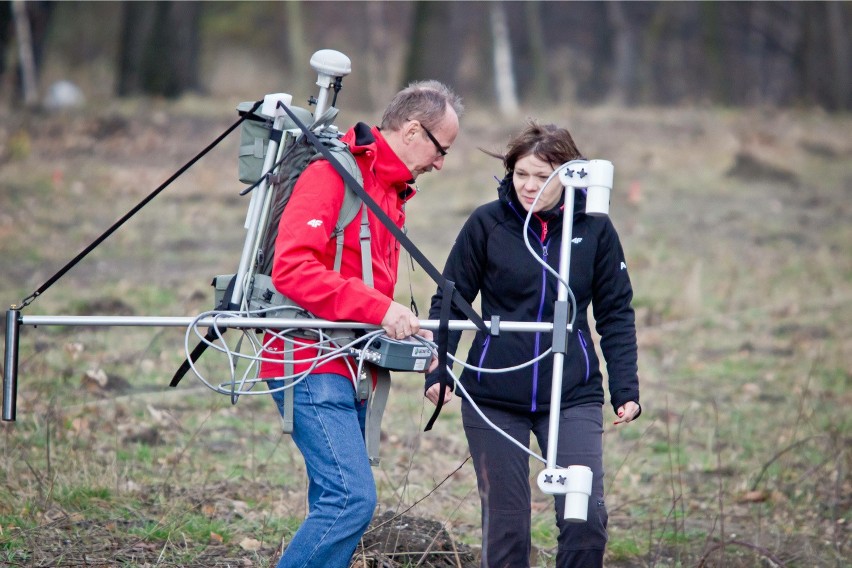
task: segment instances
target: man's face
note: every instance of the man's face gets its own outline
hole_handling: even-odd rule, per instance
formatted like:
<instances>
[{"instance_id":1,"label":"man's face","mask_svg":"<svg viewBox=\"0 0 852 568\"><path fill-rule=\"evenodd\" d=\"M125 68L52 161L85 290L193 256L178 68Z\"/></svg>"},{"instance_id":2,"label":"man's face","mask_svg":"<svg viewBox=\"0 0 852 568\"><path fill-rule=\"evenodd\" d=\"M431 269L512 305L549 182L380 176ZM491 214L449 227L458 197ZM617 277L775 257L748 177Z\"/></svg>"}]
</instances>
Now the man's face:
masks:
<instances>
[{"instance_id":1,"label":"man's face","mask_svg":"<svg viewBox=\"0 0 852 568\"><path fill-rule=\"evenodd\" d=\"M406 133L408 140L407 149L403 161L412 173L413 180L417 178L420 174L441 169L444 162L444 157L455 140L459 130L458 116L449 106L441 121L433 128L427 128L417 120L411 120L406 125Z\"/></svg>"}]
</instances>

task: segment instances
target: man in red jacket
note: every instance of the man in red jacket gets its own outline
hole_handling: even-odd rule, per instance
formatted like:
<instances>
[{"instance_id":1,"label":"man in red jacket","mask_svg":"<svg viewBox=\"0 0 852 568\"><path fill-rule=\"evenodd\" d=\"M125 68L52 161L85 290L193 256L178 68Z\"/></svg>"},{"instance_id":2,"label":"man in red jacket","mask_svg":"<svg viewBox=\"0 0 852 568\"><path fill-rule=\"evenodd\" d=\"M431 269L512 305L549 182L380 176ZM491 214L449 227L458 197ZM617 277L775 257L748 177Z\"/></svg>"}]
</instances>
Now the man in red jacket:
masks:
<instances>
[{"instance_id":1,"label":"man in red jacket","mask_svg":"<svg viewBox=\"0 0 852 568\"><path fill-rule=\"evenodd\" d=\"M278 291L321 319L379 324L389 337L400 339L416 334L431 338L431 331L419 329L419 320L410 309L393 300L400 244L371 212L370 220L373 287L363 282L358 221L344 228L344 248L339 272L334 269L336 239L331 237L344 197L344 181L328 162L321 160L310 165L300 177L280 221L272 273L273 282ZM285 550L278 567L348 567L356 546L370 522L376 503L376 491L364 440L366 404L355 392L352 360L336 358L312 368L310 375L293 387L293 438L303 455L309 478L309 514ZM405 222L404 203L417 192L413 184L419 175L442 168L445 156L456 138L463 107L459 97L437 80L414 83L398 93L385 109L380 128L359 123L344 135L363 176L365 190L400 228ZM284 362L264 362L259 376L268 379L271 390L283 386ZM311 367L305 360L317 357L316 349L301 349L293 353L297 374ZM283 350L280 340L268 343L267 351L274 354ZM272 393L283 415L283 391Z\"/></svg>"}]
</instances>

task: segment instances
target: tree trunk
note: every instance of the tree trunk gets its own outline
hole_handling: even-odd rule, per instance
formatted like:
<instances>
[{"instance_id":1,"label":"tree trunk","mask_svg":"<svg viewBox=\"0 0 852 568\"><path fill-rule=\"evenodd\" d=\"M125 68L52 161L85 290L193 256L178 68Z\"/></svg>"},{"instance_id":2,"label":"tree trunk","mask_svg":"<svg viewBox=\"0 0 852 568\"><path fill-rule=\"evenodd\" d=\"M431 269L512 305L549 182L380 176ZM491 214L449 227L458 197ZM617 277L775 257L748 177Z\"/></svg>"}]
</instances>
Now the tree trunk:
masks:
<instances>
[{"instance_id":1,"label":"tree trunk","mask_svg":"<svg viewBox=\"0 0 852 568\"><path fill-rule=\"evenodd\" d=\"M490 7L490 17L493 45L494 75L496 97L499 110L504 117L511 117L517 114L519 109L517 91L512 62L511 40L506 22L505 9L502 3L498 1L493 1Z\"/></svg>"},{"instance_id":2,"label":"tree trunk","mask_svg":"<svg viewBox=\"0 0 852 568\"><path fill-rule=\"evenodd\" d=\"M381 1L370 0L365 3L367 36L365 50L367 54L365 63L369 97L372 109L380 109L390 100L394 93L394 85L391 85L389 63L391 49L385 13L385 3Z\"/></svg>"},{"instance_id":3,"label":"tree trunk","mask_svg":"<svg viewBox=\"0 0 852 568\"><path fill-rule=\"evenodd\" d=\"M35 107L38 102L38 94L36 76L36 71L30 24L25 5L23 0L13 0L12 7L21 73L24 102L27 107Z\"/></svg>"},{"instance_id":4,"label":"tree trunk","mask_svg":"<svg viewBox=\"0 0 852 568\"><path fill-rule=\"evenodd\" d=\"M849 6L842 3L829 2L825 4L827 15L828 24L826 32L831 50L833 69L833 76L832 87L829 93L831 110L847 110L852 108L850 81L850 51L849 28L851 23L844 16L849 14Z\"/></svg>"},{"instance_id":5,"label":"tree trunk","mask_svg":"<svg viewBox=\"0 0 852 568\"><path fill-rule=\"evenodd\" d=\"M117 94L123 96L142 94L176 97L189 90L199 90L198 56L200 40L199 23L202 4L194 2L126 2L124 6L123 30L119 56L119 66Z\"/></svg>"},{"instance_id":6,"label":"tree trunk","mask_svg":"<svg viewBox=\"0 0 852 568\"><path fill-rule=\"evenodd\" d=\"M460 57L455 50L458 43L465 34L465 30L461 29L462 18L460 12L466 9L465 3L425 1L421 0L415 3L411 39L403 77L406 84L418 80L434 79L454 85Z\"/></svg>"},{"instance_id":7,"label":"tree trunk","mask_svg":"<svg viewBox=\"0 0 852 568\"><path fill-rule=\"evenodd\" d=\"M544 28L541 18L540 0L532 0L525 3L526 23L526 29L529 42L530 64L532 75L531 95L532 99L539 103L553 102L553 94L546 64L546 45L544 37Z\"/></svg>"},{"instance_id":8,"label":"tree trunk","mask_svg":"<svg viewBox=\"0 0 852 568\"><path fill-rule=\"evenodd\" d=\"M310 76L302 71L309 68L309 63L312 53L308 53L308 43L305 38L304 32L306 28L302 0L293 0L284 3L286 18L287 40L286 44L289 57L288 63L290 75L287 79L285 91L295 95L301 95L309 92L313 95L317 89L313 85L315 78L309 82L306 78Z\"/></svg>"},{"instance_id":9,"label":"tree trunk","mask_svg":"<svg viewBox=\"0 0 852 568\"><path fill-rule=\"evenodd\" d=\"M637 35L626 12L624 4L619 1L606 3L606 14L612 29L613 53L613 78L608 98L614 103L624 105L633 101L636 93L636 76L639 52Z\"/></svg>"}]
</instances>

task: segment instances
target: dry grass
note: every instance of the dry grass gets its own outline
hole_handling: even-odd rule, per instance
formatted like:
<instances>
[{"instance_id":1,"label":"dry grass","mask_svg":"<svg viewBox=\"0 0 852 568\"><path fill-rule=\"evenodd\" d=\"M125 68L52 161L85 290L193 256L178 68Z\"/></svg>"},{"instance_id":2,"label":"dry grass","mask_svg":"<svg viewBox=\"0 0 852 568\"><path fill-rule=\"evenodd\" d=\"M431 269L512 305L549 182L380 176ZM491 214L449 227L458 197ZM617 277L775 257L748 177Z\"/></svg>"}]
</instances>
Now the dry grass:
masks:
<instances>
[{"instance_id":1,"label":"dry grass","mask_svg":"<svg viewBox=\"0 0 852 568\"><path fill-rule=\"evenodd\" d=\"M850 385L852 338L852 118L809 112L618 108L529 110L529 114L569 125L586 156L611 159L617 167L612 216L621 233L635 285L644 417L632 426L605 429L609 526L608 566L843 566L850 550ZM305 479L298 452L278 431L273 406L265 399L244 396L236 405L188 380L176 391L165 387L183 355L183 329L23 328L17 422L2 424L3 463L0 472L0 563L12 566L178 565L182 566L269 565L282 536L285 541L304 513ZM149 102L38 121L7 114L0 123L0 289L7 304L17 303L232 122L234 103L206 101L203 114ZM245 199L239 198L233 138L188 173L26 310L26 314L115 313L193 315L211 306L210 276L234 271L242 244ZM398 375L386 417L382 464L375 470L382 508L418 520L454 552L430 555L421 565L468 565L479 541L478 501L456 404L447 407L433 432L421 432L431 407L424 406L418 375ZM521 121L506 123L473 111L443 173L424 177L421 195L409 205L410 235L439 267L468 211L494 195L496 164L475 148L497 149ZM533 524L537 566L553 566L555 546L551 500L534 490ZM409 282L422 309L434 288L420 269L400 275L399 297L407 303ZM354 565L415 566L413 556L364 555ZM377 530L370 534L386 543L406 537ZM212 357L207 372L222 373Z\"/></svg>"}]
</instances>

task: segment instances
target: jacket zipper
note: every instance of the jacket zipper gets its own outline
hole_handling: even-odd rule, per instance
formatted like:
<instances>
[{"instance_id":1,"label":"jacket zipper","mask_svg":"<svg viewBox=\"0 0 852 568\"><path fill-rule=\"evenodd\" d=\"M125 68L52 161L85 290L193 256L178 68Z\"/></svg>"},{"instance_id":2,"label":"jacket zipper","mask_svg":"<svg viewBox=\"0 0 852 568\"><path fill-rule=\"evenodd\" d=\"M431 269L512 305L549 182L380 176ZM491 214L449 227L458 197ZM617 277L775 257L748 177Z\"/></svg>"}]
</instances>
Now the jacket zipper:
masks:
<instances>
[{"instance_id":1,"label":"jacket zipper","mask_svg":"<svg viewBox=\"0 0 852 568\"><path fill-rule=\"evenodd\" d=\"M590 361L588 351L588 346L584 336L582 330L578 330L578 335L585 361L585 367L586 367L584 380L584 384L587 383L590 377Z\"/></svg>"},{"instance_id":2,"label":"jacket zipper","mask_svg":"<svg viewBox=\"0 0 852 568\"><path fill-rule=\"evenodd\" d=\"M537 411L537 396L539 377L539 364L538 362L533 365L531 412ZM546 283L547 273L546 269L542 266L541 275L541 289L540 302L537 315L537 323L541 323L546 293ZM547 231L547 224L543 222L542 239L542 258L547 264L548 252L548 242L544 241ZM540 353L541 332L536 332L535 337L534 357L538 357Z\"/></svg>"},{"instance_id":3,"label":"jacket zipper","mask_svg":"<svg viewBox=\"0 0 852 568\"><path fill-rule=\"evenodd\" d=\"M490 342L490 335L484 339L483 346L478 365L480 368L484 368L484 362L488 349ZM481 383L481 377L482 373L481 371L477 371L477 382Z\"/></svg>"}]
</instances>

